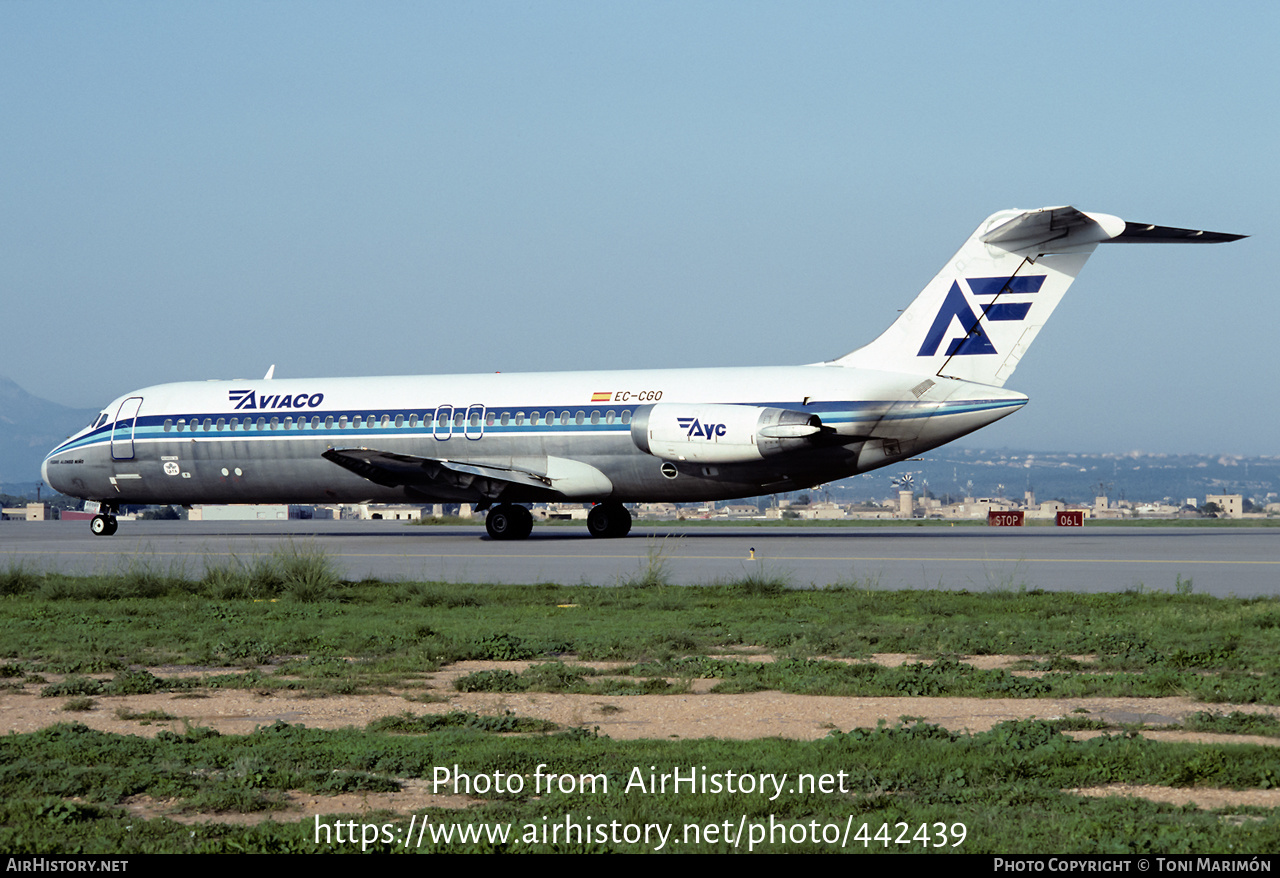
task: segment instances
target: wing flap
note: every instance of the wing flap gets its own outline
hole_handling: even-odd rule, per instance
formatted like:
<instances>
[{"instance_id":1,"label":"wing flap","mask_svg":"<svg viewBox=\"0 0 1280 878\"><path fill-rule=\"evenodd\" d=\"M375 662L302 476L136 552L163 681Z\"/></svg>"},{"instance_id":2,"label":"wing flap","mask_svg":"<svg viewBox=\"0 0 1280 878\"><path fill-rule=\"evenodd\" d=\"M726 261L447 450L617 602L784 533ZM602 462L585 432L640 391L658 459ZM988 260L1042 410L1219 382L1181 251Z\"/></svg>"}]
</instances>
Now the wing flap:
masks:
<instances>
[{"instance_id":1,"label":"wing flap","mask_svg":"<svg viewBox=\"0 0 1280 878\"><path fill-rule=\"evenodd\" d=\"M518 498L543 500L570 499L605 499L614 491L611 481L598 469L581 461L555 457L538 458L527 466L486 461L429 458L368 448L327 449L323 454L324 458L372 482L387 487L402 487L427 494L446 493L453 499L468 497L489 500Z\"/></svg>"},{"instance_id":2,"label":"wing flap","mask_svg":"<svg viewBox=\"0 0 1280 878\"><path fill-rule=\"evenodd\" d=\"M434 488L447 488L455 491L474 492L488 499L496 499L511 485L544 490L553 489L551 478L535 471L486 463L462 462L445 459L427 458L366 448L329 449L322 454L324 458L373 482L387 487Z\"/></svg>"}]
</instances>

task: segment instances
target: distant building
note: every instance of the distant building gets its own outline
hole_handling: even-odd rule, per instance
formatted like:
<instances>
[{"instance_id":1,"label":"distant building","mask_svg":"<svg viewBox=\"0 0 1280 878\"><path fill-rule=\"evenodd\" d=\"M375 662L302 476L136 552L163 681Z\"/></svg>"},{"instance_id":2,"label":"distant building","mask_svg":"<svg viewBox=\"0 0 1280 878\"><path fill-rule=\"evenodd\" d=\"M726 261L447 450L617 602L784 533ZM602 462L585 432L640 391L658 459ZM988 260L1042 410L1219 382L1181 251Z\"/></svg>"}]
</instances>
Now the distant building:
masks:
<instances>
[{"instance_id":1,"label":"distant building","mask_svg":"<svg viewBox=\"0 0 1280 878\"><path fill-rule=\"evenodd\" d=\"M29 503L24 506L18 507L6 507L0 510L0 514L5 520L28 521L40 521L51 520L51 510L49 504L43 503Z\"/></svg>"},{"instance_id":2,"label":"distant building","mask_svg":"<svg viewBox=\"0 0 1280 878\"><path fill-rule=\"evenodd\" d=\"M912 490L903 490L898 492L898 515L902 518L912 518L914 515L914 494Z\"/></svg>"},{"instance_id":3,"label":"distant building","mask_svg":"<svg viewBox=\"0 0 1280 878\"><path fill-rule=\"evenodd\" d=\"M1213 503L1219 507L1221 516L1233 519L1243 518L1243 496L1239 494L1206 495L1206 504Z\"/></svg>"}]
</instances>

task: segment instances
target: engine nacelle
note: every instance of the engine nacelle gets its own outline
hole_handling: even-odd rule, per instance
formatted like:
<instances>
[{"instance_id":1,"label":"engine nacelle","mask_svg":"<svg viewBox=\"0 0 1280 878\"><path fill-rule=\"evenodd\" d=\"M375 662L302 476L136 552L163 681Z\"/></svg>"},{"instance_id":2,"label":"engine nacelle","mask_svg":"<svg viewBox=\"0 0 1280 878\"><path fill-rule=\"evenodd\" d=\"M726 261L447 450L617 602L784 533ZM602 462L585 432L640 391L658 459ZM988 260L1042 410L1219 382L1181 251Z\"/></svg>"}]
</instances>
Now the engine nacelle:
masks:
<instances>
[{"instance_id":1,"label":"engine nacelle","mask_svg":"<svg viewBox=\"0 0 1280 878\"><path fill-rule=\"evenodd\" d=\"M822 431L821 420L815 415L800 411L746 405L659 403L637 408L632 419L631 434L635 445L647 453L666 460L705 463L751 463L781 453L805 447Z\"/></svg>"}]
</instances>

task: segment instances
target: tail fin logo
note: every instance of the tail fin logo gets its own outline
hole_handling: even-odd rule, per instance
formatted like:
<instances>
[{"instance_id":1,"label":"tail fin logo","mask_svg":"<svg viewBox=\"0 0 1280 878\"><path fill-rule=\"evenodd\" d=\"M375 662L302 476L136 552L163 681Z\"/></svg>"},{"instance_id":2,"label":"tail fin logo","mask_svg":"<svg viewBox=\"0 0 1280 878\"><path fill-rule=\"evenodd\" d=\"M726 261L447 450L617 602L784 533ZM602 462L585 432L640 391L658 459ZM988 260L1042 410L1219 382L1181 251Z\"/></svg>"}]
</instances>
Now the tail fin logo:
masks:
<instances>
[{"instance_id":1,"label":"tail fin logo","mask_svg":"<svg viewBox=\"0 0 1280 878\"><path fill-rule=\"evenodd\" d=\"M966 334L949 340L946 351L946 356L958 356L994 354L998 352L983 327L984 321L1023 321L1032 307L1030 302L994 302L995 298L1003 294L1032 294L1039 291L1045 280L1045 276L1031 276L968 278L964 279L975 297L991 297L991 301L984 303L979 299L980 315L975 312L957 280L953 282L933 322L917 355L921 357L934 357L954 319L965 329Z\"/></svg>"}]
</instances>

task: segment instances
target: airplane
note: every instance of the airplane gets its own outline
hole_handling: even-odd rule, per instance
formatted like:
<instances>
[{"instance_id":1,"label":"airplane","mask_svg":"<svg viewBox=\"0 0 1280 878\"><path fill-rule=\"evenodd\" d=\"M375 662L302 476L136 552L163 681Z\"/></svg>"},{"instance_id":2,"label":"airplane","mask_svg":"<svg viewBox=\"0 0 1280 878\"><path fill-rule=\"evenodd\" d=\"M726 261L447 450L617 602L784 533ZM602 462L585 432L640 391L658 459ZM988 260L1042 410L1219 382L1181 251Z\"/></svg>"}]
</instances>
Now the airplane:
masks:
<instances>
[{"instance_id":1,"label":"airplane","mask_svg":"<svg viewBox=\"0 0 1280 878\"><path fill-rule=\"evenodd\" d=\"M1247 236L1143 224L1063 206L998 212L988 218L888 329L868 345L832 360L800 366L354 378L235 380L162 384L131 392L111 402L92 423L53 449L41 466L43 479L55 490L88 501L93 535L112 536L122 504L469 502L487 511L486 529L492 540L526 539L534 526L530 502L590 501L587 529L593 537L625 537L632 525L626 503L714 501L801 490L915 457L1014 413L1029 397L1003 387L1091 253L1099 243L1219 243Z\"/></svg>"}]
</instances>

